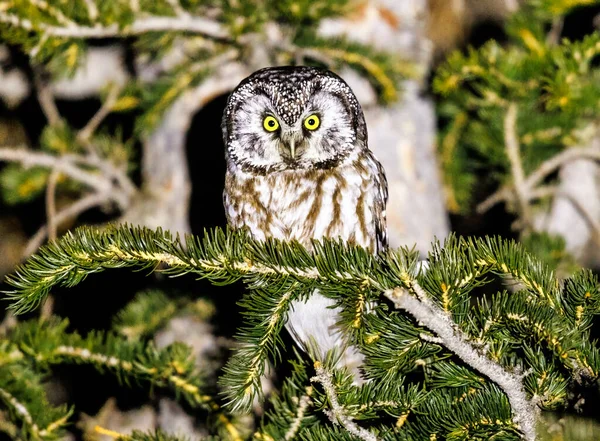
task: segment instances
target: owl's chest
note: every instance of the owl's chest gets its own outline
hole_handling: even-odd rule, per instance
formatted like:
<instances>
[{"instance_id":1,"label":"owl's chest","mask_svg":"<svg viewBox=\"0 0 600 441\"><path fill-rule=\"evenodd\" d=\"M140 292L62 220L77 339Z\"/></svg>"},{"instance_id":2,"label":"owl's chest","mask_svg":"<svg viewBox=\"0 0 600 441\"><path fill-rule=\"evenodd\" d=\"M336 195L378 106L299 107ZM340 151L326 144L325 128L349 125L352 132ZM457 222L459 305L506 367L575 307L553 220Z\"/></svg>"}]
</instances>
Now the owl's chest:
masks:
<instances>
[{"instance_id":1,"label":"owl's chest","mask_svg":"<svg viewBox=\"0 0 600 441\"><path fill-rule=\"evenodd\" d=\"M290 240L295 239L308 246L311 239L332 238L340 238L368 247L372 247L369 225L373 223L370 196L365 192L368 182L364 177L348 168L332 171L326 170L301 172L279 173L263 176L253 176L249 177L231 174L227 175L225 195L225 207L229 223L238 228L247 226L255 237L261 239L268 237Z\"/></svg>"}]
</instances>

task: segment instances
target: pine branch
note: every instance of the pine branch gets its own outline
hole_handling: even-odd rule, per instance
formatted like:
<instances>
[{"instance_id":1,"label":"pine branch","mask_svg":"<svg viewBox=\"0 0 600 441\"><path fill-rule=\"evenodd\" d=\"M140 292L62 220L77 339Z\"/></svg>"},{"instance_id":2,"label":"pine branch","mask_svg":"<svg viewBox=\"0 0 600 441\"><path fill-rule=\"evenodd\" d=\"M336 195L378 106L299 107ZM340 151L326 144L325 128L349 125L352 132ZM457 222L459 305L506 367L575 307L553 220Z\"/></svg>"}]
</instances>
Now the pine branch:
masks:
<instances>
[{"instance_id":1,"label":"pine branch","mask_svg":"<svg viewBox=\"0 0 600 441\"><path fill-rule=\"evenodd\" d=\"M287 276L309 285L320 278L333 281L358 280L378 286L378 282L370 276L370 267L375 268L375 259L359 247L349 247L356 255L333 273L327 273L327 267L321 269L316 265L326 265L344 246L331 242L316 245L322 250L319 258L311 257L305 249L296 243L284 244L275 240L269 240L264 243L249 241L245 232L224 232L218 229L212 235L201 240L193 236L188 236L185 247L178 238L174 239L167 231L125 226L110 228L100 231L87 227L78 228L74 233L68 233L56 243L45 246L12 276L7 280L18 289L7 294L15 301L11 308L20 313L25 312L38 305L53 286L73 286L81 282L90 274L113 268L130 267L155 268L160 264L168 265L167 273L172 274L194 273L215 282L231 283L242 278ZM366 262L353 262L357 257L366 258ZM277 253L280 249L284 257L280 261Z\"/></svg>"},{"instance_id":2,"label":"pine branch","mask_svg":"<svg viewBox=\"0 0 600 441\"><path fill-rule=\"evenodd\" d=\"M281 344L278 336L290 301L301 295L308 295L318 286L321 292L335 299L343 311L340 326L351 331L357 315L357 292L366 289L373 301L389 294L408 314L388 313L383 304L366 313L360 306L360 332L356 333L355 342L365 356L365 373L379 388L358 393L344 381L336 392L347 414L353 418L377 418L376 409L392 412L399 419L415 409L405 404L412 400L428 407L433 399L445 403L452 395L446 388L461 390L472 386L481 392L481 400L501 400L503 393L489 389L487 381L497 382L508 396L507 407L498 408L499 416L511 409L517 423L527 436L531 436L534 404L527 401L525 394L544 397L538 404L543 407L564 405L566 401L564 378L570 375L582 384L596 379L600 370L600 351L586 332L590 318L600 313L600 291L594 288L598 282L589 275L561 287L551 271L524 251L518 244L497 239L448 239L443 246L436 244L429 258L429 267L426 272L418 273L415 253L400 249L376 257L360 248L333 241L313 242L313 254L297 244L274 240L254 241L242 231L215 231L202 238L187 236L185 244L164 231L122 226L102 231L81 228L44 247L7 280L17 289L9 294L14 309L21 313L35 307L54 286L74 286L90 274L121 267L156 269L158 264L167 264L166 274L193 274L219 285L244 280L253 289L243 302L247 316L246 325L239 334L242 344L229 363L221 384L231 407L245 410L261 392L259 381L266 358L278 361ZM473 288L488 283L491 272L519 284L519 290L510 296L503 292L473 307L469 294ZM413 373L419 365L432 372L432 376L416 382L427 390L435 384L440 391L420 399L407 399L410 390L394 396L386 393L405 381L404 374ZM463 423L473 431L487 406L475 395L461 404L465 413ZM445 411L440 407L431 410L431 416L415 424L402 420L402 426L410 433L422 425L433 431ZM522 357L520 350L531 355L541 351L552 363L542 366L537 355ZM460 367L483 373L483 378L461 374ZM528 372L525 385L510 371ZM367 403L381 403L373 410L358 411ZM451 366L438 363L451 356L457 357ZM489 433L494 427L486 425L480 433ZM480 347L486 347L486 356L478 352ZM415 297L400 292L407 288ZM511 426L509 432L516 433L516 426Z\"/></svg>"},{"instance_id":3,"label":"pine branch","mask_svg":"<svg viewBox=\"0 0 600 441\"><path fill-rule=\"evenodd\" d=\"M94 429L98 434L108 436L117 441L190 441L186 436L177 436L169 434L159 429L152 432L143 432L139 430L135 430L128 434L124 434L97 426ZM217 441L216 438L209 437L202 439L208 441Z\"/></svg>"},{"instance_id":4,"label":"pine branch","mask_svg":"<svg viewBox=\"0 0 600 441\"><path fill-rule=\"evenodd\" d=\"M79 132L77 135L77 139L83 143L88 143L93 134L98 128L102 122L112 110L113 106L117 103L121 89L120 85L112 85L104 101L98 111L94 115Z\"/></svg>"},{"instance_id":5,"label":"pine branch","mask_svg":"<svg viewBox=\"0 0 600 441\"><path fill-rule=\"evenodd\" d=\"M300 428L303 420L305 416L307 409L311 406L312 402L310 397L312 393L312 387L308 387L305 395L302 395L298 401L298 405L297 412L285 435L284 439L287 441L294 439Z\"/></svg>"},{"instance_id":6,"label":"pine branch","mask_svg":"<svg viewBox=\"0 0 600 441\"><path fill-rule=\"evenodd\" d=\"M142 292L137 294L134 299L125 308L121 310L113 321L113 329L130 341L136 341L153 334L164 325L176 314L185 303L182 301L174 301L168 298L163 292L156 290Z\"/></svg>"},{"instance_id":7,"label":"pine branch","mask_svg":"<svg viewBox=\"0 0 600 441\"><path fill-rule=\"evenodd\" d=\"M486 356L481 354L469 343L469 339L449 320L448 316L434 305L426 303L422 299L427 297L424 293L418 295L420 299L410 296L404 289L396 289L387 292L386 296L393 302L396 307L409 313L420 323L434 332L444 341L444 345L459 357L468 365L485 375L494 382L499 385L508 397L512 407L514 421L518 424L526 439L530 441L536 441L536 432L537 414L535 404L528 399L524 391L522 379L516 375L510 373L503 367ZM412 285L414 292L423 291L415 281Z\"/></svg>"},{"instance_id":8,"label":"pine branch","mask_svg":"<svg viewBox=\"0 0 600 441\"><path fill-rule=\"evenodd\" d=\"M283 345L280 334L287 319L287 315L292 303L306 288L302 290L294 283L282 283L278 288L270 286L282 295L274 302L270 293L255 289L249 295L241 304L251 310L255 305L260 304L260 309L245 314L248 318L236 338L243 344L230 359L224 369L224 374L218 383L223 387L225 397L233 412L241 411L248 412L256 398L263 401L261 380L264 375L269 354L276 361L280 358L279 347ZM262 317L270 317L266 327Z\"/></svg>"},{"instance_id":9,"label":"pine branch","mask_svg":"<svg viewBox=\"0 0 600 441\"><path fill-rule=\"evenodd\" d=\"M61 437L73 411L65 406L53 407L46 398L44 389L41 383L41 377L37 375L27 366L20 363L12 363L0 366L0 400L17 421L21 421L23 433L35 440L55 440ZM12 349L13 354L17 351Z\"/></svg>"},{"instance_id":10,"label":"pine branch","mask_svg":"<svg viewBox=\"0 0 600 441\"><path fill-rule=\"evenodd\" d=\"M438 69L433 83L434 89L444 97L439 109L443 116L454 122L447 128L443 144L444 150L450 147L453 161L443 161L453 195L459 195L454 200L460 205L469 200L474 188L473 183L477 169L493 170L488 174L500 189L479 205L478 211L482 213L501 201L519 213L521 229L531 227L530 213L535 205L544 206L540 202L540 185L547 184L552 185L556 178L550 175L563 164L574 159L583 145L588 145L596 133L595 107L599 96L596 86L597 72L592 60L598 55L598 35L594 34L575 42L564 40L557 44L547 41L547 26L560 22L560 17L549 13L547 7L551 2L535 2L523 6L507 23L508 43L501 46L492 40L478 49L470 49L467 54L455 53ZM510 106L517 106L521 115L527 114L527 118L519 118L518 137L511 123ZM597 153L583 153L584 157L597 160ZM515 155L515 144L519 151L518 159ZM547 197L556 198L554 194L544 193ZM472 157L480 158L474 166ZM558 1L564 6L569 2Z\"/></svg>"},{"instance_id":11,"label":"pine branch","mask_svg":"<svg viewBox=\"0 0 600 441\"><path fill-rule=\"evenodd\" d=\"M67 333L68 320L50 319L42 322L34 321L21 323L11 331L8 337L19 349L24 357L34 364L42 368L63 363L90 364L100 371L112 371L123 384L140 381L145 381L157 387L168 387L195 407L210 408L211 398L201 393L202 380L195 368L190 349L181 344L171 345L162 350L157 350L150 344L124 341L109 333L94 332L83 338L76 333Z\"/></svg>"}]
</instances>

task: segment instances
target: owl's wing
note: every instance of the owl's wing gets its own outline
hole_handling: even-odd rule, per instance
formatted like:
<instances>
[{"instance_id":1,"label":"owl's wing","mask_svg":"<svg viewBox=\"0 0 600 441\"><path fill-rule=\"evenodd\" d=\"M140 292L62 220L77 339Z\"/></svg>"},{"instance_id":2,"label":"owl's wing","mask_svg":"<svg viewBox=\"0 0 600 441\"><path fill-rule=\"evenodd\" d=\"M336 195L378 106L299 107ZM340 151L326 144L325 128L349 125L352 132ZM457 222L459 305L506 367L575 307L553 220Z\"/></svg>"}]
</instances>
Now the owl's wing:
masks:
<instances>
[{"instance_id":1,"label":"owl's wing","mask_svg":"<svg viewBox=\"0 0 600 441\"><path fill-rule=\"evenodd\" d=\"M377 242L377 253L388 248L387 220L386 217L386 208L388 197L388 184L384 168L380 162L369 151L371 158L368 158L372 161L374 170L372 183L376 187L373 189L376 193L374 208L375 230Z\"/></svg>"}]
</instances>

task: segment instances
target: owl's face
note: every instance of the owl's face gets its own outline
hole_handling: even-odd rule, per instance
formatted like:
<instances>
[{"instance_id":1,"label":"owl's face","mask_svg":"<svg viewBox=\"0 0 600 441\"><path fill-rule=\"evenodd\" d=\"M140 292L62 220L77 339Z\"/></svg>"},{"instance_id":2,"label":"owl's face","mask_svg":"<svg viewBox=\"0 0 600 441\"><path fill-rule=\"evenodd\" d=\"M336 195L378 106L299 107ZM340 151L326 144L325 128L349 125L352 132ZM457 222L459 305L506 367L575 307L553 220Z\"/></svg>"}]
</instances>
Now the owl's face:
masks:
<instances>
[{"instance_id":1,"label":"owl's face","mask_svg":"<svg viewBox=\"0 0 600 441\"><path fill-rule=\"evenodd\" d=\"M367 134L363 113L355 96L347 84L335 74L325 70L308 67L278 67L259 70L240 83L230 96L224 115L222 127L228 160L233 162L244 170L262 174L269 172L292 169L329 168L334 167L356 152L367 147Z\"/></svg>"}]
</instances>

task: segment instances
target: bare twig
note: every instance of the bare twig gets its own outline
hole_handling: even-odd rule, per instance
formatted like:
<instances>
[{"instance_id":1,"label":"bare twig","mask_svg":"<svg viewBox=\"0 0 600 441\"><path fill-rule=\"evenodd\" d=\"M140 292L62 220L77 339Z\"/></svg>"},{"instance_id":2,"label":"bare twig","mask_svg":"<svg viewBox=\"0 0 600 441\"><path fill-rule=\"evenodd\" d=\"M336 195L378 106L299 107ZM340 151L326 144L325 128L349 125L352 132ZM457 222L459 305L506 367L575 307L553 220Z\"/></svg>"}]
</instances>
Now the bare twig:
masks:
<instances>
[{"instance_id":1,"label":"bare twig","mask_svg":"<svg viewBox=\"0 0 600 441\"><path fill-rule=\"evenodd\" d=\"M526 227L531 227L531 220L530 207L528 203L528 193L529 189L526 185L525 180L525 174L522 165L516 125L517 123L517 115L518 109L516 103L511 103L508 107L504 121L504 137L506 152L510 163L514 186L515 195L519 208L521 217Z\"/></svg>"},{"instance_id":2,"label":"bare twig","mask_svg":"<svg viewBox=\"0 0 600 441\"><path fill-rule=\"evenodd\" d=\"M111 180L99 174L84 170L76 165L72 157L60 157L42 152L32 151L25 148L0 148L0 160L20 163L23 167L38 166L54 169L79 182L101 193L110 193L113 200L118 203L121 208L127 207L129 203L129 195L122 192L115 192Z\"/></svg>"},{"instance_id":3,"label":"bare twig","mask_svg":"<svg viewBox=\"0 0 600 441\"><path fill-rule=\"evenodd\" d=\"M98 206L110 201L111 197L107 194L95 193L86 196L64 209L57 212L53 219L56 226L60 226L64 222L75 217L91 208ZM35 252L42 244L48 233L48 227L44 224L29 241L24 252L24 256L29 256Z\"/></svg>"},{"instance_id":4,"label":"bare twig","mask_svg":"<svg viewBox=\"0 0 600 441\"><path fill-rule=\"evenodd\" d=\"M505 202L511 202L514 194L510 189L503 187L487 198L476 207L477 213L481 214L486 212L498 203ZM556 186L550 185L542 186L535 188L529 188L528 193L528 202L554 195L556 191ZM525 181L529 184L529 178Z\"/></svg>"},{"instance_id":5,"label":"bare twig","mask_svg":"<svg viewBox=\"0 0 600 441\"><path fill-rule=\"evenodd\" d=\"M405 289L396 288L386 291L385 295L392 301L397 308L406 312L416 319L421 325L436 333L441 340L444 346L454 353L467 364L497 384L504 392L508 398L512 408L513 419L519 426L527 441L536 441L536 426L537 409L527 397L524 390L521 376L507 372L504 367L477 351L469 341L468 336L461 331L447 314L431 302L424 302L409 294ZM413 289L417 292L425 292L414 280Z\"/></svg>"},{"instance_id":6,"label":"bare twig","mask_svg":"<svg viewBox=\"0 0 600 441\"><path fill-rule=\"evenodd\" d=\"M47 320L52 317L53 312L54 308L54 298L52 294L49 294L42 304L40 311L40 319L43 320Z\"/></svg>"},{"instance_id":7,"label":"bare twig","mask_svg":"<svg viewBox=\"0 0 600 441\"><path fill-rule=\"evenodd\" d=\"M558 44L563 30L564 24L564 16L560 16L554 18L552 22L551 28L546 38L546 41L549 46L554 46Z\"/></svg>"},{"instance_id":8,"label":"bare twig","mask_svg":"<svg viewBox=\"0 0 600 441\"><path fill-rule=\"evenodd\" d=\"M528 193L528 200L535 199L549 195L548 189L541 192L535 187L543 182L546 177L555 172L562 166L575 160L582 159L588 159L596 161L600 161L600 151L590 148L578 147L580 148L570 148L561 152L544 162L533 172L526 178L525 183ZM484 213L497 204L504 201L510 201L515 195L509 188L503 187L494 193L477 206L477 213Z\"/></svg>"},{"instance_id":9,"label":"bare twig","mask_svg":"<svg viewBox=\"0 0 600 441\"><path fill-rule=\"evenodd\" d=\"M564 165L575 160L582 159L588 159L596 161L600 161L600 150L587 147L574 147L565 150L545 161L534 171L528 175L521 185L525 190L526 201L528 201L548 195L547 190L540 193L536 187L542 183L548 176ZM504 187L494 193L477 206L477 212L484 213L497 204L504 201L510 201L519 195L509 189Z\"/></svg>"},{"instance_id":10,"label":"bare twig","mask_svg":"<svg viewBox=\"0 0 600 441\"><path fill-rule=\"evenodd\" d=\"M12 14L0 13L0 22L10 24L28 30L36 30L54 37L89 39L96 39L139 35L151 32L172 31L182 31L199 34L214 39L231 41L230 34L219 22L197 16L182 16L172 17L150 16L134 21L131 25L121 28L116 23L109 26L84 26L78 25L66 27L54 26L41 23L34 24L28 19Z\"/></svg>"},{"instance_id":11,"label":"bare twig","mask_svg":"<svg viewBox=\"0 0 600 441\"><path fill-rule=\"evenodd\" d=\"M511 200L513 193L507 187L503 187L498 190L488 197L476 207L477 213L482 214L486 212L492 208L499 203Z\"/></svg>"},{"instance_id":12,"label":"bare twig","mask_svg":"<svg viewBox=\"0 0 600 441\"><path fill-rule=\"evenodd\" d=\"M181 5L180 1L178 0L167 0L167 1L173 10L174 13L179 17L187 16L189 17L190 15Z\"/></svg>"},{"instance_id":13,"label":"bare twig","mask_svg":"<svg viewBox=\"0 0 600 441\"><path fill-rule=\"evenodd\" d=\"M586 147L579 147L577 148L569 148L561 152L549 159L543 162L534 172L530 174L527 180L527 184L529 188L533 188L539 184L549 175L555 172L558 168L567 163L577 159L589 159L597 161L600 161L600 151L597 149Z\"/></svg>"},{"instance_id":14,"label":"bare twig","mask_svg":"<svg viewBox=\"0 0 600 441\"><path fill-rule=\"evenodd\" d=\"M357 425L350 416L348 416L344 408L340 405L335 388L333 383L332 374L323 367L321 363L317 361L315 367L317 375L311 378L312 382L320 383L324 389L331 405L331 410L325 412L331 421L335 424L339 424L347 430L351 434L364 441L379 441L375 434Z\"/></svg>"},{"instance_id":15,"label":"bare twig","mask_svg":"<svg viewBox=\"0 0 600 441\"><path fill-rule=\"evenodd\" d=\"M55 168L72 178L93 188L108 190L109 187L106 180L92 173L83 170L75 165L70 161L66 161L62 158L57 156L42 152L32 151L25 148L0 148L0 160L16 162L21 163L24 167L39 166L50 168Z\"/></svg>"},{"instance_id":16,"label":"bare twig","mask_svg":"<svg viewBox=\"0 0 600 441\"><path fill-rule=\"evenodd\" d=\"M67 160L63 157L56 156L41 152L37 152L24 148L0 148L0 161L6 161L17 162L26 167L37 166L50 168L54 168L58 171L81 183L99 191L104 192L110 191L112 186L109 180L97 174L81 169L71 161Z\"/></svg>"},{"instance_id":17,"label":"bare twig","mask_svg":"<svg viewBox=\"0 0 600 441\"><path fill-rule=\"evenodd\" d=\"M88 16L91 22L95 21L98 17L98 15L99 15L97 6L94 0L84 0L88 13Z\"/></svg>"},{"instance_id":18,"label":"bare twig","mask_svg":"<svg viewBox=\"0 0 600 441\"><path fill-rule=\"evenodd\" d=\"M531 201L544 198L555 195L557 191L557 185L544 185L546 186L541 186L531 190L529 194L529 200Z\"/></svg>"},{"instance_id":19,"label":"bare twig","mask_svg":"<svg viewBox=\"0 0 600 441\"><path fill-rule=\"evenodd\" d=\"M128 176L125 170L119 168L111 162L103 159L96 155L80 156L82 155L75 155L71 157L73 162L86 165L100 169L107 178L114 179L119 184L120 189L127 198L131 198L139 191L133 182Z\"/></svg>"},{"instance_id":20,"label":"bare twig","mask_svg":"<svg viewBox=\"0 0 600 441\"><path fill-rule=\"evenodd\" d=\"M13 311L7 310L4 318L0 324L0 336L4 337L11 330L15 327L17 326L18 322L14 313Z\"/></svg>"},{"instance_id":21,"label":"bare twig","mask_svg":"<svg viewBox=\"0 0 600 441\"><path fill-rule=\"evenodd\" d=\"M121 85L114 84L111 88L104 102L100 108L88 122L79 132L77 136L79 141L85 144L97 129L98 127L110 112L118 98L121 89Z\"/></svg>"},{"instance_id":22,"label":"bare twig","mask_svg":"<svg viewBox=\"0 0 600 441\"><path fill-rule=\"evenodd\" d=\"M52 93L46 82L42 79L42 75L39 68L34 68L34 81L37 93L38 100L42 109L42 110L48 121L49 125L54 126L60 124L62 119L58 110Z\"/></svg>"}]
</instances>

